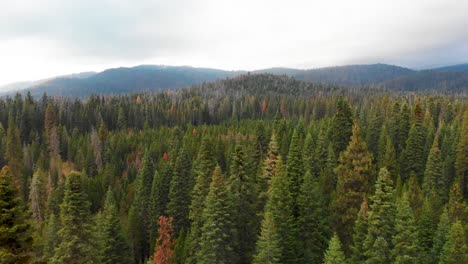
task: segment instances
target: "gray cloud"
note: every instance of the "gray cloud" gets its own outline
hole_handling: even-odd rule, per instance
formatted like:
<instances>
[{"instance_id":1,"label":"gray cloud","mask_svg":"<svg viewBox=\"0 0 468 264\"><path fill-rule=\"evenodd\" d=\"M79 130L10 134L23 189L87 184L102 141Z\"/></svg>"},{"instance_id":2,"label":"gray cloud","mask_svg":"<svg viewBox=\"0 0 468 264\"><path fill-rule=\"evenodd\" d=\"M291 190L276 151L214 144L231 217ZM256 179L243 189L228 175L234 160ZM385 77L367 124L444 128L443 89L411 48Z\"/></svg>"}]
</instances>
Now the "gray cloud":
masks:
<instances>
[{"instance_id":1,"label":"gray cloud","mask_svg":"<svg viewBox=\"0 0 468 264\"><path fill-rule=\"evenodd\" d=\"M63 69L76 70L76 65L108 65L145 62L156 63L189 64L230 69L239 68L249 69L276 66L302 67L307 68L352 63L365 63L384 62L419 68L427 66L466 62L468 57L468 32L465 28L468 23L468 1L444 0L346 1L335 0L323 1L290 0L286 2L270 0L247 1L175 0L169 1L133 0L41 0L36 1L16 0L2 3L0 10L0 42L21 41L25 44L17 48L13 45L7 46L9 50L0 51L0 56L7 53L14 60L14 54L22 55L29 44L45 43L40 47L31 47L31 61L60 64ZM33 68L25 71L35 72ZM3 61L7 64L14 61Z\"/></svg>"}]
</instances>

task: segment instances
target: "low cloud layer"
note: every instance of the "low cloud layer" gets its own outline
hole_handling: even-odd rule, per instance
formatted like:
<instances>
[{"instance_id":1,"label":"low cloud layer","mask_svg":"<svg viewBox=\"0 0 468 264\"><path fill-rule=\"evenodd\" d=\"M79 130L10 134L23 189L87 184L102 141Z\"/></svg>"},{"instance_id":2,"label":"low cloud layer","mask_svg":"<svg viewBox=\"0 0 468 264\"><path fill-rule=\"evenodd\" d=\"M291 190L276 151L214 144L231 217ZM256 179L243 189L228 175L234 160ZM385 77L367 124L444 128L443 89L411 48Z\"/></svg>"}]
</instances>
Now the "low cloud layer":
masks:
<instances>
[{"instance_id":1,"label":"low cloud layer","mask_svg":"<svg viewBox=\"0 0 468 264\"><path fill-rule=\"evenodd\" d=\"M0 13L0 84L15 81L37 79L55 75L88 70L100 70L110 67L143 64L189 65L227 69L254 69L279 66L307 68L346 64L382 62L417 68L468 62L468 32L465 28L468 23L468 1L447 0L383 1L368 0L360 1L303 1L201 0L197 1L181 0L163 1L99 0L43 0L33 1L17 0L1 3Z\"/></svg>"}]
</instances>

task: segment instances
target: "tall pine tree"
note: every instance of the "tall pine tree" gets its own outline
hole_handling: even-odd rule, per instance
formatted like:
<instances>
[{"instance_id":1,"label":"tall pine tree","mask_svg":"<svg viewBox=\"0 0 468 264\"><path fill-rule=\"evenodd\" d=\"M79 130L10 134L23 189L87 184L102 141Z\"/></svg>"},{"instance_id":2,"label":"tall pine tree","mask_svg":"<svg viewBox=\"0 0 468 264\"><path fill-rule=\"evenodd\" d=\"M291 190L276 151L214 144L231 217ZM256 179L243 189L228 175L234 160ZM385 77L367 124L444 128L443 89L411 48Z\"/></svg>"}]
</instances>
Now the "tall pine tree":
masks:
<instances>
[{"instance_id":1,"label":"tall pine tree","mask_svg":"<svg viewBox=\"0 0 468 264\"><path fill-rule=\"evenodd\" d=\"M343 242L345 251L347 252L351 242L353 227L363 198L369 189L369 184L372 173L372 155L369 153L365 144L361 139L359 134L360 130L359 126L356 122L353 128L353 133L350 144L345 151L341 153L338 167L334 170L338 177L338 181L336 189L335 198L332 205L334 211L333 222L334 230L338 232Z\"/></svg>"},{"instance_id":2,"label":"tall pine tree","mask_svg":"<svg viewBox=\"0 0 468 264\"><path fill-rule=\"evenodd\" d=\"M55 253L50 263L98 263L98 257L96 238L93 226L93 222L90 215L90 205L83 184L83 180L81 174L73 172L66 176L65 194L60 212L61 227L58 233L60 241L55 250Z\"/></svg>"},{"instance_id":3,"label":"tall pine tree","mask_svg":"<svg viewBox=\"0 0 468 264\"><path fill-rule=\"evenodd\" d=\"M4 167L0 173L0 263L29 263L31 260L32 247L31 226L28 221L28 217L26 209L22 204L22 200L19 196L17 191L13 183L13 179L10 171L8 167Z\"/></svg>"},{"instance_id":4,"label":"tall pine tree","mask_svg":"<svg viewBox=\"0 0 468 264\"><path fill-rule=\"evenodd\" d=\"M208 195L206 201L206 206L203 212L203 223L200 241L200 249L197 253L197 263L238 263L239 258L235 249L236 248L235 241L236 232L231 214L232 206L224 177L221 172L221 169L218 165L214 170Z\"/></svg>"}]
</instances>

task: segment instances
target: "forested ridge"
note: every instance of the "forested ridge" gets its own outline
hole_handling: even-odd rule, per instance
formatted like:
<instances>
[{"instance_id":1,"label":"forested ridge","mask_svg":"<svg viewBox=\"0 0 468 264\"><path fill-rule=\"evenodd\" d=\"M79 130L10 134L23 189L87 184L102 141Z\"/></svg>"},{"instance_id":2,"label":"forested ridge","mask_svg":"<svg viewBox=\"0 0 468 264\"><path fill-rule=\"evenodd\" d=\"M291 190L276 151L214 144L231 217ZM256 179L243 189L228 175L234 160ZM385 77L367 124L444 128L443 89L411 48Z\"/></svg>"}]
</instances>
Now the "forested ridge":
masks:
<instances>
[{"instance_id":1,"label":"forested ridge","mask_svg":"<svg viewBox=\"0 0 468 264\"><path fill-rule=\"evenodd\" d=\"M339 263L468 263L467 243L468 227L466 200L468 196L468 101L464 95L451 93L390 91L369 87L344 88L340 86L302 82L289 77L264 74L252 74L193 86L182 90L115 96L92 96L85 100L43 96L36 100L30 95L0 99L0 190L0 263Z\"/></svg>"}]
</instances>

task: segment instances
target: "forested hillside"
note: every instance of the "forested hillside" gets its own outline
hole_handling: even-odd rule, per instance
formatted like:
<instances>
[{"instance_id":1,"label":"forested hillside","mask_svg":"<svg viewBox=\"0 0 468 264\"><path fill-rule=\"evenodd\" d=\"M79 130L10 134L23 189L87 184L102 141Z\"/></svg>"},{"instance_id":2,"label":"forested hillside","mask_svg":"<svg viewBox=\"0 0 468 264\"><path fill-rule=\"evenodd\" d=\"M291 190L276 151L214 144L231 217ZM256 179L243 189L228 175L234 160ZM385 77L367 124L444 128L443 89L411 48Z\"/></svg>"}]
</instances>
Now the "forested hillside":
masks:
<instances>
[{"instance_id":1,"label":"forested hillside","mask_svg":"<svg viewBox=\"0 0 468 264\"><path fill-rule=\"evenodd\" d=\"M467 263L468 214L466 200L468 196L468 100L464 96L438 93L392 92L374 88L344 88L336 85L308 83L284 76L253 74L165 92L115 96L91 96L86 100L46 97L36 99L30 94L0 100L0 215L0 263L361 263Z\"/></svg>"},{"instance_id":2,"label":"forested hillside","mask_svg":"<svg viewBox=\"0 0 468 264\"><path fill-rule=\"evenodd\" d=\"M468 89L468 75L466 64L450 66L428 70L418 71L393 65L381 64L370 64L368 65L351 65L304 70L289 68L269 68L250 72L244 71L228 71L206 68L197 68L182 66L166 66L144 65L128 68L119 68L109 69L99 73L87 72L62 76L34 82L28 82L16 83L0 87L0 89L6 91L2 95L14 96L15 92L19 92L24 96L29 92L35 99L46 93L51 96L55 96L85 99L92 95L121 95L131 93L154 92L179 89L195 85L239 76L245 74L264 74L285 75L301 81L346 87L382 87L391 91L418 91L466 93Z\"/></svg>"}]
</instances>

